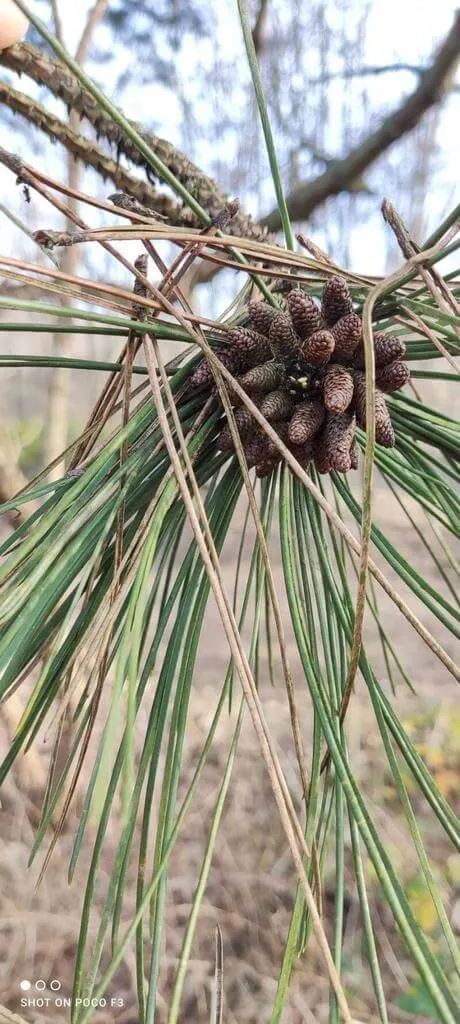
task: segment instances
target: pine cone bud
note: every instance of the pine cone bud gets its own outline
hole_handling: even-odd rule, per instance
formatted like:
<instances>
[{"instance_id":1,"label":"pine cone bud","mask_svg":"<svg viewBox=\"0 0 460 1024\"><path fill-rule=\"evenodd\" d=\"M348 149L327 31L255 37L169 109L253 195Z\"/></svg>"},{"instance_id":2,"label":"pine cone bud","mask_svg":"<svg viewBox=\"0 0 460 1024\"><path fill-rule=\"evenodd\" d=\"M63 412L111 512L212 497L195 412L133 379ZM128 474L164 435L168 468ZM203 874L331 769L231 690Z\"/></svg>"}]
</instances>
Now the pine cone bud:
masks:
<instances>
[{"instance_id":1,"label":"pine cone bud","mask_svg":"<svg viewBox=\"0 0 460 1024\"><path fill-rule=\"evenodd\" d=\"M253 330L243 327L237 327L229 330L226 336L228 340L241 355L241 363L246 367L256 366L263 362L271 357L271 350L267 339L261 334Z\"/></svg>"},{"instance_id":2,"label":"pine cone bud","mask_svg":"<svg viewBox=\"0 0 460 1024\"><path fill-rule=\"evenodd\" d=\"M284 389L279 389L267 394L260 406L260 411L265 418L269 421L274 421L286 419L291 415L293 408L293 403L288 393Z\"/></svg>"},{"instance_id":3,"label":"pine cone bud","mask_svg":"<svg viewBox=\"0 0 460 1024\"><path fill-rule=\"evenodd\" d=\"M410 377L410 371L408 365L401 361L395 361L385 366L378 369L376 373L376 385L383 391L389 393L395 392L405 385Z\"/></svg>"},{"instance_id":4,"label":"pine cone bud","mask_svg":"<svg viewBox=\"0 0 460 1024\"><path fill-rule=\"evenodd\" d=\"M271 457L269 438L259 429L248 437L244 439L243 446L247 463L249 468L255 466Z\"/></svg>"},{"instance_id":5,"label":"pine cone bud","mask_svg":"<svg viewBox=\"0 0 460 1024\"><path fill-rule=\"evenodd\" d=\"M382 394L377 391L376 398L375 431L377 443L386 448L391 448L395 446L396 441L394 429L391 420L389 412Z\"/></svg>"},{"instance_id":6,"label":"pine cone bud","mask_svg":"<svg viewBox=\"0 0 460 1024\"><path fill-rule=\"evenodd\" d=\"M311 296L308 295L302 290L298 288L290 292L287 299L287 304L290 316L296 333L300 339L304 340L316 331L320 330L324 325L322 319L321 312Z\"/></svg>"},{"instance_id":7,"label":"pine cone bud","mask_svg":"<svg viewBox=\"0 0 460 1024\"><path fill-rule=\"evenodd\" d=\"M362 339L362 326L360 318L355 313L351 313L339 319L331 329L331 332L335 342L335 348L334 353L337 358L350 357Z\"/></svg>"},{"instance_id":8,"label":"pine cone bud","mask_svg":"<svg viewBox=\"0 0 460 1024\"><path fill-rule=\"evenodd\" d=\"M281 453L274 442L261 432L265 444L263 457L259 459L256 465L256 476L263 477L269 476L282 459ZM278 435L283 442L287 443L288 439L287 430L287 424L284 422L274 422L272 425Z\"/></svg>"},{"instance_id":9,"label":"pine cone bud","mask_svg":"<svg viewBox=\"0 0 460 1024\"><path fill-rule=\"evenodd\" d=\"M380 391L376 390L375 395L375 431L376 441L383 446L389 448L394 446L395 442L395 436L389 412L383 395ZM355 373L354 400L354 406L358 423L364 430L366 427L366 386L365 375L359 371Z\"/></svg>"},{"instance_id":10,"label":"pine cone bud","mask_svg":"<svg viewBox=\"0 0 460 1024\"><path fill-rule=\"evenodd\" d=\"M270 476L273 472L281 460L281 455L277 455L279 456L274 458L265 460L259 463L256 467L256 476L261 479Z\"/></svg>"},{"instance_id":11,"label":"pine cone bud","mask_svg":"<svg viewBox=\"0 0 460 1024\"><path fill-rule=\"evenodd\" d=\"M272 320L269 332L269 339L273 354L277 357L295 355L299 349L299 342L290 319L286 314L278 312Z\"/></svg>"},{"instance_id":12,"label":"pine cone bud","mask_svg":"<svg viewBox=\"0 0 460 1024\"><path fill-rule=\"evenodd\" d=\"M257 366L249 370L242 376L238 378L238 382L244 390L249 392L256 391L266 392L274 390L281 384L284 378L284 369L283 364L274 360L270 360L262 365Z\"/></svg>"},{"instance_id":13,"label":"pine cone bud","mask_svg":"<svg viewBox=\"0 0 460 1024\"><path fill-rule=\"evenodd\" d=\"M320 436L325 456L329 462L331 469L341 473L347 472L351 467L351 456L350 452L355 433L355 416L347 412L342 414L329 414Z\"/></svg>"},{"instance_id":14,"label":"pine cone bud","mask_svg":"<svg viewBox=\"0 0 460 1024\"><path fill-rule=\"evenodd\" d=\"M251 325L256 331L268 338L271 323L278 310L264 301L254 301L248 304L248 314Z\"/></svg>"},{"instance_id":15,"label":"pine cone bud","mask_svg":"<svg viewBox=\"0 0 460 1024\"><path fill-rule=\"evenodd\" d=\"M339 414L344 412L348 409L353 397L354 383L352 374L344 367L339 364L329 364L326 373L324 383L324 404L327 410L332 413Z\"/></svg>"},{"instance_id":16,"label":"pine cone bud","mask_svg":"<svg viewBox=\"0 0 460 1024\"><path fill-rule=\"evenodd\" d=\"M313 439L321 427L326 415L323 403L318 399L304 401L295 406L289 425L289 439L293 444L297 445L306 443Z\"/></svg>"},{"instance_id":17,"label":"pine cone bud","mask_svg":"<svg viewBox=\"0 0 460 1024\"><path fill-rule=\"evenodd\" d=\"M207 385L214 384L214 378L207 360L203 358L198 364L195 370L187 381L187 390L196 390ZM241 369L241 356L237 350L228 351L227 349L220 351L216 351L216 354L226 368L234 374Z\"/></svg>"},{"instance_id":18,"label":"pine cone bud","mask_svg":"<svg viewBox=\"0 0 460 1024\"><path fill-rule=\"evenodd\" d=\"M307 468L312 458L313 452L313 444L303 443L298 444L290 442L288 447L291 452L304 470Z\"/></svg>"},{"instance_id":19,"label":"pine cone bud","mask_svg":"<svg viewBox=\"0 0 460 1024\"><path fill-rule=\"evenodd\" d=\"M353 302L346 282L344 278L339 276L335 276L328 279L324 285L322 299L322 314L324 319L329 326L333 325L340 319L353 312Z\"/></svg>"},{"instance_id":20,"label":"pine cone bud","mask_svg":"<svg viewBox=\"0 0 460 1024\"><path fill-rule=\"evenodd\" d=\"M331 331L323 329L314 333L304 342L302 352L306 360L313 365L318 366L329 360L334 351L335 343L334 338Z\"/></svg>"},{"instance_id":21,"label":"pine cone bud","mask_svg":"<svg viewBox=\"0 0 460 1024\"><path fill-rule=\"evenodd\" d=\"M406 346L403 339L382 333L376 333L373 338L375 363L376 368L382 367L396 360L400 360L404 357L406 350ZM356 351L354 357L354 365L359 368L364 368L365 364L364 357L364 344L361 342Z\"/></svg>"},{"instance_id":22,"label":"pine cone bud","mask_svg":"<svg viewBox=\"0 0 460 1024\"><path fill-rule=\"evenodd\" d=\"M249 410L244 407L239 409L234 413L236 425L241 438L245 438L256 429L256 422ZM217 443L220 450L231 450L235 448L233 437L230 429L230 425L227 423L222 430L218 438Z\"/></svg>"},{"instance_id":23,"label":"pine cone bud","mask_svg":"<svg viewBox=\"0 0 460 1024\"><path fill-rule=\"evenodd\" d=\"M330 473L332 468L331 466L329 449L325 442L321 434L315 440L313 448L313 455L315 466L319 473L323 475Z\"/></svg>"}]
</instances>

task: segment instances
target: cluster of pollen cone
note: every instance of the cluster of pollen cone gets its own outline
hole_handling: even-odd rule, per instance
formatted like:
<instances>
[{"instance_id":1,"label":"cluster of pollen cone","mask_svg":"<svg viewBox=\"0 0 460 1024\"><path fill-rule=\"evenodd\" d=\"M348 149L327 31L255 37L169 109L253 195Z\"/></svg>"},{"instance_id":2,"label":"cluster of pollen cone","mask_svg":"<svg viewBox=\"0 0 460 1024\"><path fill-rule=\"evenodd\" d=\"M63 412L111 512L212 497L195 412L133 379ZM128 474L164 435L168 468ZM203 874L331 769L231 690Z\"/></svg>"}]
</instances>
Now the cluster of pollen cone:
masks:
<instances>
[{"instance_id":1,"label":"cluster of pollen cone","mask_svg":"<svg viewBox=\"0 0 460 1024\"><path fill-rule=\"evenodd\" d=\"M284 311L278 310L263 301L251 302L247 308L249 326L231 328L226 335L227 347L219 353L219 357L301 465L305 468L312 460L321 474L333 471L344 473L358 466L358 451L355 435L356 424L366 429L366 390L361 320L354 311L352 299L345 280L339 276L329 278L323 289L321 305L298 287L288 292ZM402 387L409 379L409 369L403 361L405 346L402 339L378 332L374 337L376 375L375 430L377 443L390 449L395 443L395 435L383 392L391 393ZM255 466L258 477L270 476L282 457L276 446L234 392L231 396L236 422L249 468ZM206 360L201 360L188 383L194 389L214 386L214 379ZM231 451L235 446L227 423L219 435L218 448Z\"/></svg>"}]
</instances>

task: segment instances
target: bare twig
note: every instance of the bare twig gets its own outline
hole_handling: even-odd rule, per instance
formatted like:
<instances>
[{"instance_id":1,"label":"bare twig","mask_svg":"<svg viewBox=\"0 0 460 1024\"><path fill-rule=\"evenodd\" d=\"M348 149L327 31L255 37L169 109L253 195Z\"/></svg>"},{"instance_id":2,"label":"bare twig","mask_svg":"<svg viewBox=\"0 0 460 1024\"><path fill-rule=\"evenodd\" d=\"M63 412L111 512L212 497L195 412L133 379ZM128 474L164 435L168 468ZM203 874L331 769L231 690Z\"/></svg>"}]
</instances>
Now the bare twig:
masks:
<instances>
[{"instance_id":1,"label":"bare twig","mask_svg":"<svg viewBox=\"0 0 460 1024\"><path fill-rule=\"evenodd\" d=\"M108 0L96 0L93 7L90 10L79 42L76 50L75 57L76 61L81 64L85 62L93 34L97 26L103 18L108 5Z\"/></svg>"},{"instance_id":2,"label":"bare twig","mask_svg":"<svg viewBox=\"0 0 460 1024\"><path fill-rule=\"evenodd\" d=\"M324 164L328 168L333 167L337 162L337 158L333 157L322 149L314 139L306 138L299 143L298 150L307 149L316 161ZM370 188L362 178L358 178L348 184L346 191L352 194L366 194L374 197L376 193Z\"/></svg>"},{"instance_id":3,"label":"bare twig","mask_svg":"<svg viewBox=\"0 0 460 1024\"><path fill-rule=\"evenodd\" d=\"M261 0L252 32L253 41L255 50L258 55L262 54L265 44L265 34L268 11L268 0Z\"/></svg>"},{"instance_id":4,"label":"bare twig","mask_svg":"<svg viewBox=\"0 0 460 1024\"><path fill-rule=\"evenodd\" d=\"M366 65L359 68L351 67L335 72L328 72L322 75L309 79L308 86L323 85L335 80L347 80L369 76L377 77L389 73L410 73L416 75L419 79L424 75L427 70L426 66L413 64L405 62L400 62L382 65ZM460 86L453 83L449 87L449 91L457 93L460 92Z\"/></svg>"},{"instance_id":5,"label":"bare twig","mask_svg":"<svg viewBox=\"0 0 460 1024\"><path fill-rule=\"evenodd\" d=\"M420 264L419 273L439 308L445 312L454 312L455 316L460 316L460 307L455 297L446 284L436 267L424 267ZM394 206L388 199L384 199L381 206L383 217L393 231L403 255L407 259L420 252L420 248L410 235L401 217L396 210ZM460 229L460 223L454 224L444 239L445 246L453 239ZM458 327L456 333L460 333Z\"/></svg>"},{"instance_id":6,"label":"bare twig","mask_svg":"<svg viewBox=\"0 0 460 1024\"><path fill-rule=\"evenodd\" d=\"M50 3L53 21L54 31L56 37L61 44L63 44L63 30L62 21L59 9L58 0L50 0Z\"/></svg>"}]
</instances>

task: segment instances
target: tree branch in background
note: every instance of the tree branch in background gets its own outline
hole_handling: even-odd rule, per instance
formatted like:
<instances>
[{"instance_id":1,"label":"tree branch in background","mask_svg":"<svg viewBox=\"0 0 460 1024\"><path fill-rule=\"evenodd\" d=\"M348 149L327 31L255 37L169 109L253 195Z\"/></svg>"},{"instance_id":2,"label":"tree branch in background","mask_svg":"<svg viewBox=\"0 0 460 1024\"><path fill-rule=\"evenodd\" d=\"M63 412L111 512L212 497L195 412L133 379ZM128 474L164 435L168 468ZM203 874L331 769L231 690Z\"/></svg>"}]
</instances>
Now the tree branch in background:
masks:
<instances>
[{"instance_id":1,"label":"tree branch in background","mask_svg":"<svg viewBox=\"0 0 460 1024\"><path fill-rule=\"evenodd\" d=\"M268 11L268 0L260 0L259 8L252 32L252 36L256 54L260 55L263 51L265 46L265 34Z\"/></svg>"},{"instance_id":2,"label":"tree branch in background","mask_svg":"<svg viewBox=\"0 0 460 1024\"><path fill-rule=\"evenodd\" d=\"M22 472L18 462L19 448L14 442L7 425L3 425L0 420L0 503L2 504L10 501L27 486L28 481ZM31 502L20 505L4 514L14 528L26 521L36 506Z\"/></svg>"},{"instance_id":3,"label":"tree branch in background","mask_svg":"<svg viewBox=\"0 0 460 1024\"><path fill-rule=\"evenodd\" d=\"M58 461L60 453L66 449L68 436L70 376L68 368L57 366L52 370L48 404L48 429L46 433L45 464L51 466L49 480L58 480L61 476L65 465ZM75 59L83 66L86 60L93 33L104 16L109 0L97 0L89 12L75 54ZM71 151L67 149L67 183L74 193L78 188L80 173L79 163ZM73 343L70 335L56 333L53 338L53 354L57 355L68 351ZM77 274L79 257L78 252L70 250L63 255L63 270L70 275ZM80 125L80 114L72 109L69 115L69 127L74 133L78 133ZM53 9L55 24L59 26L62 38L62 26L58 4L58 0L54 0ZM69 198L69 210L78 213L78 202L72 194Z\"/></svg>"},{"instance_id":4,"label":"tree branch in background","mask_svg":"<svg viewBox=\"0 0 460 1024\"><path fill-rule=\"evenodd\" d=\"M4 82L0 82L0 101L9 107L13 112L22 116L30 123L37 127L51 139L60 143L87 167L91 167L99 173L103 179L112 181L119 190L130 194L144 206L168 218L170 223L180 226L197 226L196 219L192 213L165 194L160 193L149 183L133 176L122 166L105 153L94 143L83 136L75 133L69 126L29 97L13 89ZM21 158L11 154L0 146L0 160L21 178L21 173L16 166L22 163Z\"/></svg>"},{"instance_id":5,"label":"tree branch in background","mask_svg":"<svg viewBox=\"0 0 460 1024\"><path fill-rule=\"evenodd\" d=\"M54 33L58 41L63 45L64 42L63 37L63 28L58 5L58 0L50 0L51 11L52 15L53 23Z\"/></svg>"},{"instance_id":6,"label":"tree branch in background","mask_svg":"<svg viewBox=\"0 0 460 1024\"><path fill-rule=\"evenodd\" d=\"M334 166L337 162L337 158L332 157L321 149L313 139L303 139L299 146L299 152L304 149L308 149L315 160L325 164L328 169ZM352 194L366 194L370 196L375 196L376 194L366 183L362 178L358 178L348 184L346 191Z\"/></svg>"},{"instance_id":7,"label":"tree branch in background","mask_svg":"<svg viewBox=\"0 0 460 1024\"><path fill-rule=\"evenodd\" d=\"M144 158L119 127L97 105L94 99L61 62L51 59L30 44L20 44L0 52L0 63L21 74L26 74L37 83L46 87L69 107L75 110L91 123L98 135L116 147L117 154L123 153L131 162L147 170ZM184 154L170 143L148 132L143 126L133 122L136 129L177 178L195 194L200 203L211 215L215 215L227 205L228 198L212 178L207 175ZM232 234L262 240L267 238L267 231L246 214L240 212L232 221ZM152 170L148 167L148 173L152 178Z\"/></svg>"},{"instance_id":8,"label":"tree branch in background","mask_svg":"<svg viewBox=\"0 0 460 1024\"><path fill-rule=\"evenodd\" d=\"M421 78L428 68L424 66L411 64L404 62L382 65L368 65L357 68L348 68L335 72L329 72L309 80L309 85L313 86L327 84L338 79L342 81L370 76L375 77L390 73L411 73ZM460 85L451 82L447 91L458 93L460 92Z\"/></svg>"},{"instance_id":9,"label":"tree branch in background","mask_svg":"<svg viewBox=\"0 0 460 1024\"><path fill-rule=\"evenodd\" d=\"M345 190L380 156L390 148L395 142L414 129L425 113L441 99L449 87L460 56L460 13L457 13L452 27L437 53L431 65L423 74L415 91L409 95L398 109L388 115L377 130L368 136L344 158L337 161L320 176L297 187L287 198L289 212L292 220L306 220L316 208L328 198ZM261 220L270 231L277 231L281 226L278 209L276 208Z\"/></svg>"},{"instance_id":10,"label":"tree branch in background","mask_svg":"<svg viewBox=\"0 0 460 1024\"><path fill-rule=\"evenodd\" d=\"M108 5L108 0L96 0L95 4L88 14L87 20L82 33L75 55L75 59L80 65L85 62L94 30L103 18Z\"/></svg>"}]
</instances>

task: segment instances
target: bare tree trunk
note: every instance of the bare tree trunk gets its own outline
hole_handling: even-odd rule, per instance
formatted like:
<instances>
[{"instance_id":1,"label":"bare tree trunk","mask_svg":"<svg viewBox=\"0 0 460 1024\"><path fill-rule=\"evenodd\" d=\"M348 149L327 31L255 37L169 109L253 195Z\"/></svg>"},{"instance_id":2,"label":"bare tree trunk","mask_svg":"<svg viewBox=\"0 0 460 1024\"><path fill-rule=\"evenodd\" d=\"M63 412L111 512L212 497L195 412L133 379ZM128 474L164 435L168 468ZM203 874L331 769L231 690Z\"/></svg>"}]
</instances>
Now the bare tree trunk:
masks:
<instances>
[{"instance_id":1,"label":"bare tree trunk","mask_svg":"<svg viewBox=\"0 0 460 1024\"><path fill-rule=\"evenodd\" d=\"M49 472L49 480L58 480L64 471L64 463L58 458L66 448L68 441L70 374L68 368L56 366L52 371L48 403L48 425L45 450L45 464L48 465L58 460ZM84 64L94 31L103 17L109 0L97 0L90 11L77 48L75 58L78 63ZM70 353L72 345L72 334L55 334L53 340L53 356L63 356ZM67 183L71 189L77 190L79 185L80 168L74 156L68 152L67 163ZM65 251L62 268L67 274L77 275L79 256L77 247L70 247ZM56 0L53 0L52 7L56 36L62 41L62 24ZM78 135L80 127L80 115L74 110L70 110L69 127ZM72 212L78 213L78 205L72 196L67 201ZM69 219L66 226L69 230L73 229L73 224Z\"/></svg>"},{"instance_id":2,"label":"bare tree trunk","mask_svg":"<svg viewBox=\"0 0 460 1024\"><path fill-rule=\"evenodd\" d=\"M7 428L0 425L0 503L11 501L20 492L25 488L28 482L18 464L18 453ZM7 517L11 525L15 527L26 521L35 507L32 502L28 502L8 512Z\"/></svg>"}]
</instances>

